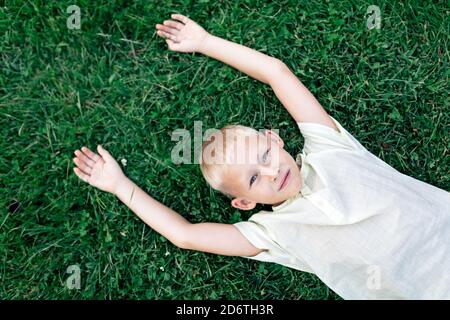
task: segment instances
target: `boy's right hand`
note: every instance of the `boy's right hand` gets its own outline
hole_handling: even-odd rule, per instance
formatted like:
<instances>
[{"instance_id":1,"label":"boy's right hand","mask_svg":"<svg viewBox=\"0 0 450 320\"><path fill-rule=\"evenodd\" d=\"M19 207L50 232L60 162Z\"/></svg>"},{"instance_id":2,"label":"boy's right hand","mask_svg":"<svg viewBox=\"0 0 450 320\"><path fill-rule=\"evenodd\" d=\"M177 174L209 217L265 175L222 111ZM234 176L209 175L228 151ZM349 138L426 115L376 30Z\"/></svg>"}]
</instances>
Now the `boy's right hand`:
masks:
<instances>
[{"instance_id":1,"label":"boy's right hand","mask_svg":"<svg viewBox=\"0 0 450 320\"><path fill-rule=\"evenodd\" d=\"M170 50L181 52L198 52L209 35L210 34L195 22L189 18L180 14L172 14L171 17L174 20L165 20L164 25L158 24L156 26L158 36L165 38Z\"/></svg>"},{"instance_id":2,"label":"boy's right hand","mask_svg":"<svg viewBox=\"0 0 450 320\"><path fill-rule=\"evenodd\" d=\"M112 157L110 153L99 145L97 148L98 154L94 153L88 147L82 147L81 150L77 150L74 152L76 156L73 160L77 167L73 169L75 173L80 179L101 190L115 194L118 186L127 179L116 160Z\"/></svg>"}]
</instances>

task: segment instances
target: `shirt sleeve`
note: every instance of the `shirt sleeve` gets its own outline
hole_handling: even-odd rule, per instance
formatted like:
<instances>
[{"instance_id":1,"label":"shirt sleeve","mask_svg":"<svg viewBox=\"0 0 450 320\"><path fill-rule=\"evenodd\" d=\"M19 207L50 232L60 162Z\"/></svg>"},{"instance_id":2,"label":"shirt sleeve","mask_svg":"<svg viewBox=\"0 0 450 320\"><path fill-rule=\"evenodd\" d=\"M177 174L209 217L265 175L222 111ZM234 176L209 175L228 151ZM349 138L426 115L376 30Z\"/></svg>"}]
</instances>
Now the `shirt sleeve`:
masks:
<instances>
[{"instance_id":1,"label":"shirt sleeve","mask_svg":"<svg viewBox=\"0 0 450 320\"><path fill-rule=\"evenodd\" d=\"M360 151L367 151L365 147L360 144L337 120L330 116L332 120L336 125L339 130L339 132L328 126L321 124L309 122L296 122L304 139L304 145L303 150L306 155L332 149L338 149Z\"/></svg>"},{"instance_id":2,"label":"shirt sleeve","mask_svg":"<svg viewBox=\"0 0 450 320\"><path fill-rule=\"evenodd\" d=\"M280 259L284 259L286 254L282 248L275 242L269 237L264 227L256 222L250 221L242 221L233 224L247 239L251 243L256 247L263 250L258 254L254 256L240 256L242 257L255 260L269 262L274 262L279 263Z\"/></svg>"},{"instance_id":3,"label":"shirt sleeve","mask_svg":"<svg viewBox=\"0 0 450 320\"><path fill-rule=\"evenodd\" d=\"M260 253L254 256L239 256L241 257L259 261L276 263L284 266L306 272L313 273L312 269L301 259L290 254L283 249L277 242L270 238L264 226L254 221L248 220L250 221L242 221L234 224L239 231L257 248L264 249Z\"/></svg>"}]
</instances>

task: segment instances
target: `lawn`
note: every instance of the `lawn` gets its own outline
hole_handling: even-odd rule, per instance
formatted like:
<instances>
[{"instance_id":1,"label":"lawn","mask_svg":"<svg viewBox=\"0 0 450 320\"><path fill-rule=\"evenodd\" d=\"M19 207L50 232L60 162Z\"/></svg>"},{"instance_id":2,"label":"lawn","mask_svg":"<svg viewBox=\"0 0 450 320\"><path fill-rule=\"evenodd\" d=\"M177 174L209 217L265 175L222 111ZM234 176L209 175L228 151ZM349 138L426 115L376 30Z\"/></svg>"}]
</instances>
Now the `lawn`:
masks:
<instances>
[{"instance_id":1,"label":"lawn","mask_svg":"<svg viewBox=\"0 0 450 320\"><path fill-rule=\"evenodd\" d=\"M120 1L0 1L0 150L0 299L341 299L315 276L276 264L179 249L147 226L115 197L97 190L83 182L73 172L73 151L84 145L92 147L102 143L118 160L125 159L124 172L152 196L193 222L205 221L231 223L247 219L264 207L245 212L232 208L227 198L211 189L202 178L198 164L173 164L170 153L176 143L170 139L174 129L186 129L193 133L194 121L203 121L203 130L235 123L256 127L278 129L288 151L295 157L302 149L303 140L296 125L269 87L228 66L199 54L170 52L164 41L155 34L155 26L177 12L187 15L213 34L248 46L283 60L332 115L369 150L401 172L445 190L450 190L449 123L449 11L446 1L363 1L350 0L318 1ZM74 3L81 8L81 29L68 29L66 8ZM382 28L368 30L366 9L370 5L380 6ZM81 289L69 289L66 285L70 265L80 266Z\"/></svg>"}]
</instances>

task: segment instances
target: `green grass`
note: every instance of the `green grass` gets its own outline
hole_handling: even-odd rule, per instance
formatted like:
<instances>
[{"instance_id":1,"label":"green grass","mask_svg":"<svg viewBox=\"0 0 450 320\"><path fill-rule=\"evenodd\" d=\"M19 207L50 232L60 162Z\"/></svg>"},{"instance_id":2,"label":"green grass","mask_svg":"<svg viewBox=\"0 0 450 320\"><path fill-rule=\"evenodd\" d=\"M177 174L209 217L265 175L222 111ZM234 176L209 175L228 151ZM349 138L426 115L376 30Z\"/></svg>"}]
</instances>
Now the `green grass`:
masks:
<instances>
[{"instance_id":1,"label":"green grass","mask_svg":"<svg viewBox=\"0 0 450 320\"><path fill-rule=\"evenodd\" d=\"M156 35L154 27L176 11L189 16L211 33L248 46L283 60L336 119L372 152L401 172L444 189L450 190L448 70L449 11L445 1L280 1L270 4L265 1L33 1L0 1L0 128L2 138L0 144L0 299L7 299L340 299L315 276L274 264L179 249L144 224L115 197L97 190L78 179L73 172L73 151L85 144L93 148L101 142L117 159L127 158L126 173L153 197L174 209L192 222L207 221L229 223L246 220L262 206L248 213L232 208L227 198L211 190L204 181L197 165L173 165L170 156L172 147L171 132L177 128L187 128L193 133L194 121L203 121L203 128L219 128L228 123L239 123L257 128L278 128L288 151L294 156L301 151L303 141L295 124L269 87L219 62L201 55L170 52L163 40ZM381 30L367 30L365 12L370 4L379 5L382 16ZM81 266L81 290L66 289L67 267L74 264ZM66 7L76 3L81 9L81 30L68 30ZM8 208L14 200L19 206Z\"/></svg>"}]
</instances>

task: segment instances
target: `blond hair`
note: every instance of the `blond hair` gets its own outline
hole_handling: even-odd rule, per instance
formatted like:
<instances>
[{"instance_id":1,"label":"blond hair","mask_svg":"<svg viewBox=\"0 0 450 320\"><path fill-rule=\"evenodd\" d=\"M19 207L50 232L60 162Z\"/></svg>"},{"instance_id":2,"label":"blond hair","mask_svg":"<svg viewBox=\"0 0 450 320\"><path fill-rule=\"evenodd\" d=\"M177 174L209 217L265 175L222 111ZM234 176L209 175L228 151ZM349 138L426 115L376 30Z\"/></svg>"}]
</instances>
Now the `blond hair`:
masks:
<instances>
[{"instance_id":1,"label":"blond hair","mask_svg":"<svg viewBox=\"0 0 450 320\"><path fill-rule=\"evenodd\" d=\"M231 155L235 151L236 143L239 138L252 137L260 135L258 131L252 128L240 125L228 125L219 130L213 130L212 134L207 135L201 149L200 157L199 161L202 174L205 179L212 188L224 194L229 198L233 198L236 196L233 191L228 188L224 181L228 173L228 171ZM212 159L209 156L213 157L214 161L207 161ZM207 153L206 150L210 150L210 154Z\"/></svg>"}]
</instances>

